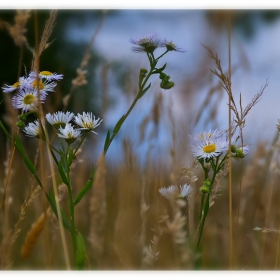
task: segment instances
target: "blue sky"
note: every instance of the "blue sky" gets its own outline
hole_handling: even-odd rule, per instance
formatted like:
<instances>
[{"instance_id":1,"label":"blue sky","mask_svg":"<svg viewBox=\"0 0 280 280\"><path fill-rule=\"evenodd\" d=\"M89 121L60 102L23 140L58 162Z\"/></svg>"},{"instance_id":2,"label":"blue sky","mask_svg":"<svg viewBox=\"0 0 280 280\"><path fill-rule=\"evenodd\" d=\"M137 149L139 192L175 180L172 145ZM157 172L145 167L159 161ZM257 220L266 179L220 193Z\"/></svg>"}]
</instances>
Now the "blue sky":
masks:
<instances>
[{"instance_id":1,"label":"blue sky","mask_svg":"<svg viewBox=\"0 0 280 280\"><path fill-rule=\"evenodd\" d=\"M218 54L226 70L228 58L227 56L228 44L226 32L218 32L210 26L202 10L118 10L115 15L107 17L94 43L94 47L111 61L124 61L139 68L149 66L145 54L132 52L129 39L150 34L155 32L161 37L171 40L176 44L188 51L184 53L170 53L162 59L163 63L167 62L167 71L178 86L173 88L165 97L165 102L169 103L171 97L174 108L174 114L178 120L186 117L186 104L182 103L178 91L185 78L195 74L208 56L206 50L202 47L201 43L211 47ZM280 57L279 46L280 21L278 18L273 24L265 25L256 20L255 25L257 32L250 40L246 40L239 33L233 32L231 37L232 59L232 65L237 65L238 70L232 75L233 93L237 101L241 92L243 108L247 105L268 79L269 84L260 101L250 112L246 120L246 126L243 134L253 149L256 141L265 140L269 141L275 136L277 120L280 116L279 106L280 102ZM75 26L69 26L67 35L71 35L72 40L88 42L99 22L96 18L90 25L81 27ZM113 125L127 109L129 105L121 96L119 104L110 111L106 118L107 123ZM228 101L226 93L219 103L219 111L217 118L220 129L226 129L228 110L226 105ZM151 107L146 105L153 103L153 97L146 95L144 101L140 100L135 109L135 115L148 113ZM170 140L170 130L164 126L161 131L160 140L164 146ZM197 92L197 103L202 102L210 89L206 87ZM202 123L194 129L208 129L217 127L204 127ZM136 120L132 117L127 120L127 125L132 125ZM210 71L206 71L203 75L210 75ZM207 119L207 111L203 117ZM216 66L212 62L213 69Z\"/></svg>"}]
</instances>

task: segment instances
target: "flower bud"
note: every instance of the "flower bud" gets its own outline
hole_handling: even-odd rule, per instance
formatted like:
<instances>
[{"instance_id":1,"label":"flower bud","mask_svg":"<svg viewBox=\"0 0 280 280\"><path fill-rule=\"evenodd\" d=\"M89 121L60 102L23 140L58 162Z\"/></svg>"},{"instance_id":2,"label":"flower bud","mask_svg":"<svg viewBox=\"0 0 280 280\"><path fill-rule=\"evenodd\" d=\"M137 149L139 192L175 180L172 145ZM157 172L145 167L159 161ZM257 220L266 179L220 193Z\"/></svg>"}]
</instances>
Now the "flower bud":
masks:
<instances>
[{"instance_id":1,"label":"flower bud","mask_svg":"<svg viewBox=\"0 0 280 280\"><path fill-rule=\"evenodd\" d=\"M235 145L231 145L231 151L232 153L236 153L237 151L237 149Z\"/></svg>"},{"instance_id":2,"label":"flower bud","mask_svg":"<svg viewBox=\"0 0 280 280\"><path fill-rule=\"evenodd\" d=\"M210 192L210 187L211 183L209 179L207 178L204 182L200 189L201 193L206 194Z\"/></svg>"},{"instance_id":3,"label":"flower bud","mask_svg":"<svg viewBox=\"0 0 280 280\"><path fill-rule=\"evenodd\" d=\"M20 120L20 122L19 120L16 124L16 126L20 128L24 128L26 126L24 122Z\"/></svg>"},{"instance_id":4,"label":"flower bud","mask_svg":"<svg viewBox=\"0 0 280 280\"><path fill-rule=\"evenodd\" d=\"M145 76L148 71L147 69L143 68L140 69L140 74L141 74Z\"/></svg>"},{"instance_id":5,"label":"flower bud","mask_svg":"<svg viewBox=\"0 0 280 280\"><path fill-rule=\"evenodd\" d=\"M147 69L143 68L140 69L139 78L139 87L140 87L143 80L145 78L148 71Z\"/></svg>"},{"instance_id":6,"label":"flower bud","mask_svg":"<svg viewBox=\"0 0 280 280\"><path fill-rule=\"evenodd\" d=\"M160 83L160 87L164 89L169 89L173 87L175 85L174 82L168 82L170 81L165 82L164 80Z\"/></svg>"},{"instance_id":7,"label":"flower bud","mask_svg":"<svg viewBox=\"0 0 280 280\"><path fill-rule=\"evenodd\" d=\"M244 158L245 156L245 155L242 149L241 148L237 150L236 153L236 157L240 158Z\"/></svg>"},{"instance_id":8,"label":"flower bud","mask_svg":"<svg viewBox=\"0 0 280 280\"><path fill-rule=\"evenodd\" d=\"M169 81L170 77L171 76L166 75L165 73L161 72L159 78L160 76L161 81L162 80L160 84L160 87L164 89L169 89L173 87L174 86L174 82Z\"/></svg>"},{"instance_id":9,"label":"flower bud","mask_svg":"<svg viewBox=\"0 0 280 280\"><path fill-rule=\"evenodd\" d=\"M234 157L237 158L245 158L245 157L249 152L249 147L247 146L242 147L236 148L236 151Z\"/></svg>"},{"instance_id":10,"label":"flower bud","mask_svg":"<svg viewBox=\"0 0 280 280\"><path fill-rule=\"evenodd\" d=\"M202 194L208 194L209 192L209 186L204 185L200 187L200 190Z\"/></svg>"}]
</instances>

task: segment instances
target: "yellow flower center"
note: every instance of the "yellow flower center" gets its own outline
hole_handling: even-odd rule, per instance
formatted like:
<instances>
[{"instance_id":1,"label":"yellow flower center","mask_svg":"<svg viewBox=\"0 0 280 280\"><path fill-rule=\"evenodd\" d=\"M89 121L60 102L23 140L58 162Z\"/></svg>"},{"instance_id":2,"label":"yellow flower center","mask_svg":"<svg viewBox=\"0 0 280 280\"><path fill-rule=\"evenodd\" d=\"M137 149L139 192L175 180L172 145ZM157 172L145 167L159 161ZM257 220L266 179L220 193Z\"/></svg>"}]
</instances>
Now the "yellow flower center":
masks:
<instances>
[{"instance_id":1,"label":"yellow flower center","mask_svg":"<svg viewBox=\"0 0 280 280\"><path fill-rule=\"evenodd\" d=\"M58 130L60 127L65 128L66 124L65 122L61 122L57 121L58 122L53 123L54 128Z\"/></svg>"},{"instance_id":2,"label":"yellow flower center","mask_svg":"<svg viewBox=\"0 0 280 280\"><path fill-rule=\"evenodd\" d=\"M40 75L49 76L53 75L51 72L47 71L42 71L41 70Z\"/></svg>"},{"instance_id":3,"label":"yellow flower center","mask_svg":"<svg viewBox=\"0 0 280 280\"><path fill-rule=\"evenodd\" d=\"M92 123L86 122L83 121L83 124L84 128L90 129L94 128L93 127Z\"/></svg>"},{"instance_id":4,"label":"yellow flower center","mask_svg":"<svg viewBox=\"0 0 280 280\"><path fill-rule=\"evenodd\" d=\"M39 86L37 81L37 80L33 82L33 87L36 88L37 88L37 84L39 88L41 90L45 88L45 87L42 81L39 81Z\"/></svg>"},{"instance_id":5,"label":"yellow flower center","mask_svg":"<svg viewBox=\"0 0 280 280\"><path fill-rule=\"evenodd\" d=\"M216 145L214 144L209 144L203 147L203 151L206 153L211 153L216 151Z\"/></svg>"},{"instance_id":6,"label":"yellow flower center","mask_svg":"<svg viewBox=\"0 0 280 280\"><path fill-rule=\"evenodd\" d=\"M33 104L35 100L35 96L31 94L28 94L24 96L23 101L24 104L27 105Z\"/></svg>"},{"instance_id":7,"label":"yellow flower center","mask_svg":"<svg viewBox=\"0 0 280 280\"><path fill-rule=\"evenodd\" d=\"M19 81L15 83L14 82L13 87L18 88L20 86L20 82Z\"/></svg>"}]
</instances>

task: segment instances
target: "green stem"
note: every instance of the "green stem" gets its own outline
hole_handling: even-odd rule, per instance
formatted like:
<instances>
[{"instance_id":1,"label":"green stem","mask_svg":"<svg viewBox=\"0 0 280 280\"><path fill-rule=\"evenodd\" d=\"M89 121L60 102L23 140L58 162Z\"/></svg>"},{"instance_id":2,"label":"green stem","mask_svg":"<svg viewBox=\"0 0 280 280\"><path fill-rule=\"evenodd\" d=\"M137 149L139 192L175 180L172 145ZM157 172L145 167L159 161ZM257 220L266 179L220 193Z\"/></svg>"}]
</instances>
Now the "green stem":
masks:
<instances>
[{"instance_id":1,"label":"green stem","mask_svg":"<svg viewBox=\"0 0 280 280\"><path fill-rule=\"evenodd\" d=\"M204 225L208 212L209 208L209 204L210 192L207 196L205 204L203 211L202 219L201 223L199 227L199 236L197 242L196 249L195 247L195 252L197 252L201 240L204 227Z\"/></svg>"},{"instance_id":2,"label":"green stem","mask_svg":"<svg viewBox=\"0 0 280 280\"><path fill-rule=\"evenodd\" d=\"M68 191L69 203L71 223L71 235L73 248L74 254L75 263L76 263L77 247L76 231L75 222L75 213L74 209L75 205L74 204L72 190L70 174L70 167L68 167L66 171L67 177L69 184L67 185ZM67 153L65 154L65 158L66 162L68 162L67 157L70 145L68 145L67 148Z\"/></svg>"},{"instance_id":3,"label":"green stem","mask_svg":"<svg viewBox=\"0 0 280 280\"><path fill-rule=\"evenodd\" d=\"M195 253L197 253L200 245L204 228L206 218L208 214L210 206L210 196L215 179L217 174L223 164L225 157L222 161L218 167L218 163L219 157L217 157L215 163L213 159L209 160L213 170L213 175L210 186L208 195L207 196L205 203L204 200L204 194L202 194L201 204L199 220L200 220L199 230L199 234L197 242L195 249ZM209 178L207 169L205 168L203 163L201 163L205 173L205 180ZM197 268L199 261L200 263L200 258L196 258L195 263L195 268Z\"/></svg>"},{"instance_id":4,"label":"green stem","mask_svg":"<svg viewBox=\"0 0 280 280\"><path fill-rule=\"evenodd\" d=\"M204 203L205 195L206 194L202 193L201 201L200 210L199 217L199 221L200 221L202 217L203 207Z\"/></svg>"},{"instance_id":5,"label":"green stem","mask_svg":"<svg viewBox=\"0 0 280 280\"><path fill-rule=\"evenodd\" d=\"M76 262L77 244L76 235L75 220L74 205L75 207L73 200L73 196L71 186L71 184L69 184L68 188L69 204L70 208L71 224L71 235L73 248L74 254L75 264Z\"/></svg>"},{"instance_id":6,"label":"green stem","mask_svg":"<svg viewBox=\"0 0 280 280\"><path fill-rule=\"evenodd\" d=\"M152 73L155 67L151 67L151 68L148 74L143 81L142 85L140 87L139 85L139 90L134 100L126 113L123 117L122 125L129 115L133 109L137 102L140 98L141 94L143 91L146 84L150 77L153 73ZM106 154L113 140L117 134L119 130L117 132L113 133L109 140L107 147L104 150L104 154Z\"/></svg>"},{"instance_id":7,"label":"green stem","mask_svg":"<svg viewBox=\"0 0 280 280\"><path fill-rule=\"evenodd\" d=\"M170 51L168 50L167 49L164 53L154 60L158 61L161 57L162 57L168 52Z\"/></svg>"},{"instance_id":8,"label":"green stem","mask_svg":"<svg viewBox=\"0 0 280 280\"><path fill-rule=\"evenodd\" d=\"M80 147L84 141L86 137L87 133L88 132L84 132L83 137L78 146L77 147L74 152L74 156L75 156Z\"/></svg>"}]
</instances>

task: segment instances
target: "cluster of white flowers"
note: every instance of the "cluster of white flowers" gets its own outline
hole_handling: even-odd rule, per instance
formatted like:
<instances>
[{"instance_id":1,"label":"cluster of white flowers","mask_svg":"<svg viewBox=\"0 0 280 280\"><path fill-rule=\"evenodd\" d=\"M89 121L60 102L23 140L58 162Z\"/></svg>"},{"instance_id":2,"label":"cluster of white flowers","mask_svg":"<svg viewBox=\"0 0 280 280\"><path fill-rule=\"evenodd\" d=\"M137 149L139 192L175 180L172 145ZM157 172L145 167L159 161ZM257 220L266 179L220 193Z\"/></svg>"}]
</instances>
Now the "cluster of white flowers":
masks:
<instances>
[{"instance_id":1,"label":"cluster of white flowers","mask_svg":"<svg viewBox=\"0 0 280 280\"><path fill-rule=\"evenodd\" d=\"M46 97L49 92L53 92L57 84L55 81L57 81L63 78L63 74L52 73L48 71L43 71L38 73L32 72L29 73L28 77L20 77L18 82L17 82L12 85L6 85L2 88L4 93L16 92L12 99L12 104L14 108L18 109L22 109L24 112L32 110L37 110L38 102L43 103Z\"/></svg>"},{"instance_id":2,"label":"cluster of white flowers","mask_svg":"<svg viewBox=\"0 0 280 280\"><path fill-rule=\"evenodd\" d=\"M92 132L98 134L92 130L101 124L102 120L101 118L95 119L95 116L91 112L80 114L76 116L71 112L63 112L59 111L52 114L49 113L45 115L47 120L58 132L58 137L65 138L68 142L72 142L76 139L82 135L82 131L87 132ZM25 127L24 132L28 135L26 136L38 137L40 132L40 126L38 120L34 122L29 124ZM71 122L74 118L75 128Z\"/></svg>"},{"instance_id":3,"label":"cluster of white flowers","mask_svg":"<svg viewBox=\"0 0 280 280\"><path fill-rule=\"evenodd\" d=\"M62 74L52 73L48 71L43 71L38 73L31 71L27 77L20 77L18 82L12 85L6 85L2 88L4 93L16 92L12 99L13 108L22 109L23 112L37 110L38 102L43 103L48 93L53 91L57 84L55 81L61 80L64 76ZM99 118L96 119L94 115L90 112L81 114L74 115L74 113L68 112L64 113L64 112L59 111L52 114L49 113L45 115L47 120L58 132L58 136L65 139L70 144L83 134L82 132L92 132L98 134L94 130L103 120ZM42 132L39 120L36 120L28 124L23 130L27 136L39 138L40 133ZM74 124L71 123L72 120Z\"/></svg>"}]
</instances>

